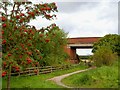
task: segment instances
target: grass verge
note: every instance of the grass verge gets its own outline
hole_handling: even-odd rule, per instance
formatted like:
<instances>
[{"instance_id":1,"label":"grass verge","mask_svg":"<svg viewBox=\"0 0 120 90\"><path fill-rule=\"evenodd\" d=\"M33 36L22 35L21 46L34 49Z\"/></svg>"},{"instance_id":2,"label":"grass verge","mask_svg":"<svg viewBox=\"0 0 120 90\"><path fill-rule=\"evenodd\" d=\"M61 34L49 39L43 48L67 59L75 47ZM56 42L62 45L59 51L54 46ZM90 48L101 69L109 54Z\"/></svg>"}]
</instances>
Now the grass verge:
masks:
<instances>
[{"instance_id":1,"label":"grass verge","mask_svg":"<svg viewBox=\"0 0 120 90\"><path fill-rule=\"evenodd\" d=\"M71 68L64 70L56 71L51 73L45 74L41 74L37 76L12 76L11 79L11 88L64 88L62 87L57 85L53 82L51 81L46 81L47 79L57 76L72 72L79 70L81 70L87 68L87 66L82 65L78 65L76 66L72 66ZM3 79L2 77L2 88L6 88L7 78L8 77L4 77Z\"/></svg>"},{"instance_id":2,"label":"grass verge","mask_svg":"<svg viewBox=\"0 0 120 90\"><path fill-rule=\"evenodd\" d=\"M113 64L115 65L109 66L104 66L97 68L96 69L84 72L72 75L62 80L62 82L66 85L73 87L80 88L118 88L118 61L117 61Z\"/></svg>"}]
</instances>

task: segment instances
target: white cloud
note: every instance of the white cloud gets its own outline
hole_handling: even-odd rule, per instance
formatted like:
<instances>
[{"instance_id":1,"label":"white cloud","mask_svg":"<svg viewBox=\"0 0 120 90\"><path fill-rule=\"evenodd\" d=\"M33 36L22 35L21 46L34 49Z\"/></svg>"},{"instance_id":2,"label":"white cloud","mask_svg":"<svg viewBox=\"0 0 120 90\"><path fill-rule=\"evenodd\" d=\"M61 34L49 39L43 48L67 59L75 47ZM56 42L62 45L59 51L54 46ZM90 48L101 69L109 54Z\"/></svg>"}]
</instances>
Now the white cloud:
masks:
<instances>
[{"instance_id":1,"label":"white cloud","mask_svg":"<svg viewBox=\"0 0 120 90\"><path fill-rule=\"evenodd\" d=\"M69 31L69 33L70 37L91 36L104 36L105 34L112 33L117 33L118 18L117 14L118 16L117 9L117 3L110 3L106 2L108 3L101 3L97 6L91 9L92 8L84 7L84 11L82 6L82 9L81 7L79 11L74 13L74 12L69 14L65 13L61 15L61 12L58 16L58 17L61 21L58 23L61 25L63 25L65 31ZM93 4L94 6L94 3Z\"/></svg>"},{"instance_id":2,"label":"white cloud","mask_svg":"<svg viewBox=\"0 0 120 90\"><path fill-rule=\"evenodd\" d=\"M58 11L60 7L61 8L64 10L63 11L56 13L58 19L52 20L54 21L49 21L45 19L41 18L40 17L30 23L31 24L36 24L34 25L38 28L41 28L42 26L46 26L51 24L55 22L58 25L67 32L69 32L69 36L71 37L90 36L104 36L105 34L112 33L117 33L118 17L118 10L117 3L104 2L98 3L100 4L95 5L95 7L89 8L92 4L93 5L93 7L95 3L89 3L91 4L85 3L81 5L83 6L78 6L78 2L77 4L78 8L77 7L77 11L71 11L71 13L67 12L69 13L64 12L66 11L65 9L67 8L61 7L59 3ZM72 3L71 2L69 6L69 4L66 4L68 8L66 9L68 10ZM62 4L61 2L61 6L63 6ZM82 4L80 3L79 3L80 5ZM75 4L74 2L74 4L73 7ZM88 4L88 7L87 6Z\"/></svg>"},{"instance_id":3,"label":"white cloud","mask_svg":"<svg viewBox=\"0 0 120 90\"><path fill-rule=\"evenodd\" d=\"M107 2L104 2L105 0L100 1L102 2L76 2L78 3L63 2L57 3L58 7L58 11L57 16L58 19L52 20L54 21L49 21L39 17L37 20L31 22L30 24L32 24L36 26L37 28L41 28L43 26L47 26L53 23L55 23L66 32L69 32L68 36L71 37L99 37L103 36L107 34L118 33L118 3L116 2L108 2L113 0L107 0ZM87 50L86 52L88 52Z\"/></svg>"},{"instance_id":4,"label":"white cloud","mask_svg":"<svg viewBox=\"0 0 120 90\"><path fill-rule=\"evenodd\" d=\"M118 2L120 0L30 0L35 3L42 2L48 2L46 3L53 2Z\"/></svg>"}]
</instances>

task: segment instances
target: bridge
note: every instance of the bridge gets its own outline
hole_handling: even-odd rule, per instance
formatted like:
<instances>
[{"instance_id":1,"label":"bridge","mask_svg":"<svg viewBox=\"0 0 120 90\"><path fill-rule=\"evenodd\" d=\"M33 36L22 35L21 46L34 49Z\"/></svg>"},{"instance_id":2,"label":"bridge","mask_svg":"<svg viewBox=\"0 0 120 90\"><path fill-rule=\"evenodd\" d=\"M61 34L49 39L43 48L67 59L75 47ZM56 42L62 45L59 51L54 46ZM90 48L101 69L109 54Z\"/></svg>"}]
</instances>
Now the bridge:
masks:
<instances>
[{"instance_id":1,"label":"bridge","mask_svg":"<svg viewBox=\"0 0 120 90\"><path fill-rule=\"evenodd\" d=\"M79 59L76 53L76 49L87 49L92 48L94 43L98 41L101 37L79 37L77 38L68 38L68 42L66 47L65 48L66 53L67 52L70 57L71 58L69 58L72 63L78 63L79 61Z\"/></svg>"}]
</instances>

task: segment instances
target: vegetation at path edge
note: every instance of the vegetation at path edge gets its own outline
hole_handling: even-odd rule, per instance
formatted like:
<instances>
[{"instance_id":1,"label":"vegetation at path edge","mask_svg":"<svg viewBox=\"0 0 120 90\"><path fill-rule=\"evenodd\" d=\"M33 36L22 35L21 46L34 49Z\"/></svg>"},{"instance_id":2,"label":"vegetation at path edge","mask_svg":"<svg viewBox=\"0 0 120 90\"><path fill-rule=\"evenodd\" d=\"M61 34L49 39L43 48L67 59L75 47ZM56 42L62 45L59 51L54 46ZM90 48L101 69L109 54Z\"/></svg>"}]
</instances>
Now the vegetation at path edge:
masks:
<instances>
[{"instance_id":1,"label":"vegetation at path edge","mask_svg":"<svg viewBox=\"0 0 120 90\"><path fill-rule=\"evenodd\" d=\"M104 66L96 68L96 69L81 73L76 74L68 77L62 80L62 82L66 85L73 87L82 88L118 88L118 81L119 83L118 78L118 61L119 61L120 63L120 57L119 60L117 61L115 62L114 63L112 66Z\"/></svg>"},{"instance_id":2,"label":"vegetation at path edge","mask_svg":"<svg viewBox=\"0 0 120 90\"><path fill-rule=\"evenodd\" d=\"M46 81L47 79L52 78L56 76L62 75L68 73L75 72L73 71L81 70L86 68L88 67L83 65L79 64L81 65L72 66L68 69L63 70L54 72L53 73L45 74L41 74L37 76L31 76L23 77L25 76L15 77L11 77L11 88L63 88L63 87L56 85L54 82L50 81ZM6 78L5 76L2 80L2 87L5 88L6 86Z\"/></svg>"}]
</instances>

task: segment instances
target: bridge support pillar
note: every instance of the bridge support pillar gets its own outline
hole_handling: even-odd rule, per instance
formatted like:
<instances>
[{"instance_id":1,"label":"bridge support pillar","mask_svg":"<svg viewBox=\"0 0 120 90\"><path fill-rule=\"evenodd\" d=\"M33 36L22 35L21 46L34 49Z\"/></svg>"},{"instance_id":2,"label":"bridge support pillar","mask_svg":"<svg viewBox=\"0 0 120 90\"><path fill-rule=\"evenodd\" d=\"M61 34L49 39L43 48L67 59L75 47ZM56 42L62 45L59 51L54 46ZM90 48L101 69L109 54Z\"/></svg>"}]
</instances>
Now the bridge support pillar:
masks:
<instances>
[{"instance_id":1,"label":"bridge support pillar","mask_svg":"<svg viewBox=\"0 0 120 90\"><path fill-rule=\"evenodd\" d=\"M70 48L70 59L72 60L76 60L77 59L76 56L76 48Z\"/></svg>"},{"instance_id":2,"label":"bridge support pillar","mask_svg":"<svg viewBox=\"0 0 120 90\"><path fill-rule=\"evenodd\" d=\"M68 47L64 50L68 53L69 57L69 59L71 63L78 63L79 62L77 58L76 52L76 48Z\"/></svg>"}]
</instances>

